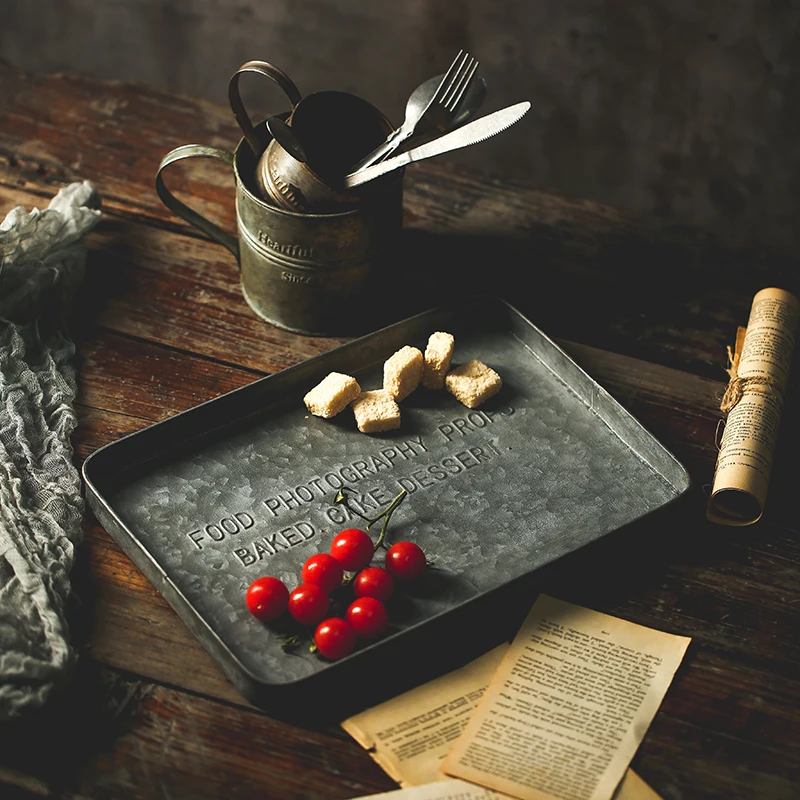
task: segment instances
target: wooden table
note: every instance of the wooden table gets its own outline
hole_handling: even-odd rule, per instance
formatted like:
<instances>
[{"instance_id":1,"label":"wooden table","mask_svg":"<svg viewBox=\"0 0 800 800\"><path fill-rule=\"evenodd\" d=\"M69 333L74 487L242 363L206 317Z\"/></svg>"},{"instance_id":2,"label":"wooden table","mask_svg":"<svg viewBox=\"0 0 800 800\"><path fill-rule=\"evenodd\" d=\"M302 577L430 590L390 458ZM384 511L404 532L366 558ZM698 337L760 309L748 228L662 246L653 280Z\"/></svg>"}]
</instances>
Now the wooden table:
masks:
<instances>
[{"instance_id":1,"label":"wooden table","mask_svg":"<svg viewBox=\"0 0 800 800\"><path fill-rule=\"evenodd\" d=\"M687 466L694 486L675 506L653 520L646 536L608 537L588 556L578 551L547 570L538 587L567 600L658 629L693 637L688 653L632 764L663 798L787 798L800 796L800 571L792 453L799 445L797 419L785 413L765 517L749 528L723 528L706 521L705 504L717 452L718 403L725 387L726 348L747 318L752 297L761 287L778 286L799 294L797 256L723 245L701 232L534 188L449 169L443 157L409 168L405 179L406 285L427 287L424 293L405 296L400 311L412 311L480 289L507 298L556 341ZM182 143L195 142L232 148L240 136L229 109L137 85L97 82L69 76L34 77L0 66L0 199L3 215L15 205L42 207L59 187L79 178L94 181L103 199L103 218L87 239L91 255L73 326L81 388L74 441L78 463L104 444L341 344L345 339L303 337L259 321L243 300L231 254L173 216L154 193L154 174L162 155ZM4 797L163 798L347 798L394 788L394 784L338 726L286 723L246 703L160 595L88 512L73 583L80 602L72 621L80 664L68 690L38 716L0 729L0 795ZM220 164L202 162L172 171L170 185L195 197L195 206L233 230L232 178Z\"/></svg>"}]
</instances>

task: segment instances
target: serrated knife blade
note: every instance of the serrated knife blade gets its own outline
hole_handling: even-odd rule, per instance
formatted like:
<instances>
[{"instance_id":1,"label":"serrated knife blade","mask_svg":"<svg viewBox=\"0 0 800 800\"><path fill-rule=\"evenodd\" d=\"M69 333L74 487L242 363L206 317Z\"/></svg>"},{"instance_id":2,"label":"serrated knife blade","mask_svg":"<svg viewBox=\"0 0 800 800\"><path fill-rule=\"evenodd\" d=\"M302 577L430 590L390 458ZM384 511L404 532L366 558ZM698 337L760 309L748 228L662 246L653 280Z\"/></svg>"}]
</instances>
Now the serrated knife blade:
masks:
<instances>
[{"instance_id":1,"label":"serrated knife blade","mask_svg":"<svg viewBox=\"0 0 800 800\"><path fill-rule=\"evenodd\" d=\"M387 159L374 165L353 172L345 176L344 183L347 188L355 187L412 162L421 160L483 141L503 131L522 118L531 106L530 102L524 101L489 114L466 124L455 130L399 155Z\"/></svg>"}]
</instances>

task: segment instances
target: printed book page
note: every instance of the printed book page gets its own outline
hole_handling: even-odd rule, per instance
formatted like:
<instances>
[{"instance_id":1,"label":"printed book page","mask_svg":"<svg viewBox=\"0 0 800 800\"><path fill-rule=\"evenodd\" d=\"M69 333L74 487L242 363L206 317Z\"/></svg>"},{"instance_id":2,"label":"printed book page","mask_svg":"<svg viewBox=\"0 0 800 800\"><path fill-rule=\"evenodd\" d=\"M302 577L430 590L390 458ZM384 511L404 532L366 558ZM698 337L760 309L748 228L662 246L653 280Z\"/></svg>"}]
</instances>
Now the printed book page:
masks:
<instances>
[{"instance_id":1,"label":"printed book page","mask_svg":"<svg viewBox=\"0 0 800 800\"><path fill-rule=\"evenodd\" d=\"M360 800L504 800L507 796L465 781L446 778L437 782L361 797ZM614 796L614 800L661 800L660 796L656 793L639 777L629 769L622 783Z\"/></svg>"},{"instance_id":2,"label":"printed book page","mask_svg":"<svg viewBox=\"0 0 800 800\"><path fill-rule=\"evenodd\" d=\"M747 326L739 332L729 371L731 379L720 407L727 415L707 511L707 518L716 523L741 526L755 523L763 514L774 454L800 317L800 302L791 294L776 287L760 290L754 297Z\"/></svg>"},{"instance_id":3,"label":"printed book page","mask_svg":"<svg viewBox=\"0 0 800 800\"><path fill-rule=\"evenodd\" d=\"M621 781L670 684L691 639L656 630L540 595L500 664L467 725L443 762L442 772L523 800L610 800Z\"/></svg>"},{"instance_id":4,"label":"printed book page","mask_svg":"<svg viewBox=\"0 0 800 800\"><path fill-rule=\"evenodd\" d=\"M441 771L442 762L465 727L510 645L503 644L464 666L345 720L341 725L400 786L409 789L418 788L420 793L399 791L383 793L375 796L403 800L414 798L421 800L447 800L452 797L464 800L487 797L499 798L507 797L462 781L447 778ZM613 800L660 800L659 795L629 768ZM456 789L465 792L468 788L473 794L451 794Z\"/></svg>"},{"instance_id":5,"label":"printed book page","mask_svg":"<svg viewBox=\"0 0 800 800\"><path fill-rule=\"evenodd\" d=\"M509 646L504 643L463 667L406 692L379 705L345 720L341 725L401 787L414 786L442 779L439 769L444 758L464 728Z\"/></svg>"},{"instance_id":6,"label":"printed book page","mask_svg":"<svg viewBox=\"0 0 800 800\"><path fill-rule=\"evenodd\" d=\"M491 790L456 779L446 779L438 782L361 797L360 800L498 800L502 800L503 796Z\"/></svg>"}]
</instances>

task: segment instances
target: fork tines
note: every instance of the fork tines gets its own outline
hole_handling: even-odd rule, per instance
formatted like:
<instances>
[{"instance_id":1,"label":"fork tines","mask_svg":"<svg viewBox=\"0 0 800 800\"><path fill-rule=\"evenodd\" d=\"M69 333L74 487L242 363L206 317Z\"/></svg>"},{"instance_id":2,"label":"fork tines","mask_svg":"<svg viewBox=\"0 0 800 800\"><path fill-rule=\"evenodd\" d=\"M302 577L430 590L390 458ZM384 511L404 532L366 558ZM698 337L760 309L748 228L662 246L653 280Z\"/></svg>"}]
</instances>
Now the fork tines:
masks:
<instances>
[{"instance_id":1,"label":"fork tines","mask_svg":"<svg viewBox=\"0 0 800 800\"><path fill-rule=\"evenodd\" d=\"M457 55L437 88L432 101L439 104L451 112L456 108L474 75L479 62L462 49Z\"/></svg>"},{"instance_id":2,"label":"fork tines","mask_svg":"<svg viewBox=\"0 0 800 800\"><path fill-rule=\"evenodd\" d=\"M477 69L479 61L470 56L468 61L465 61L458 73L456 79L452 84L449 91L442 101L449 111L453 112L461 100Z\"/></svg>"}]
</instances>

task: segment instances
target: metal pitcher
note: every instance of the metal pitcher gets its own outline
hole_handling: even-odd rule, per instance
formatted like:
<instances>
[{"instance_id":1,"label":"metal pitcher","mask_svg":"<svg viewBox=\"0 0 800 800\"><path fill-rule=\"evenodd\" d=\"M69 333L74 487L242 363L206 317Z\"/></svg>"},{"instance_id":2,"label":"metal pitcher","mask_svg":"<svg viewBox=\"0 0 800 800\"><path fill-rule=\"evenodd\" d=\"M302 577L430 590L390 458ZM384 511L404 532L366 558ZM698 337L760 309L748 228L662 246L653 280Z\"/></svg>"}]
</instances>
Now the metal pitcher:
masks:
<instances>
[{"instance_id":1,"label":"metal pitcher","mask_svg":"<svg viewBox=\"0 0 800 800\"><path fill-rule=\"evenodd\" d=\"M228 88L233 112L244 134L233 153L221 148L198 144L186 144L171 151L162 159L156 174L156 192L169 209L229 249L238 260L243 296L252 309L264 320L286 330L307 335L348 335L359 332L358 321L368 315L360 313L375 299L376 289L392 272L402 229L403 211L402 172L393 173L357 197L355 204L349 195L347 207L327 213L292 211L264 198L257 177L259 162L273 141L264 121L253 126L238 94L238 78L243 71L257 72L273 79L289 98L293 109L301 103L301 94L285 73L266 62L247 62L232 77ZM175 197L164 184L162 171L173 162L196 156L218 159L232 166L236 190L235 202L238 236L231 235ZM378 135L385 137L392 128L387 119Z\"/></svg>"}]
</instances>

